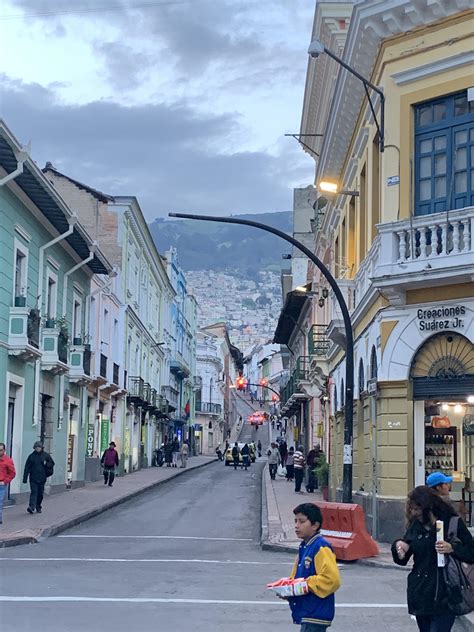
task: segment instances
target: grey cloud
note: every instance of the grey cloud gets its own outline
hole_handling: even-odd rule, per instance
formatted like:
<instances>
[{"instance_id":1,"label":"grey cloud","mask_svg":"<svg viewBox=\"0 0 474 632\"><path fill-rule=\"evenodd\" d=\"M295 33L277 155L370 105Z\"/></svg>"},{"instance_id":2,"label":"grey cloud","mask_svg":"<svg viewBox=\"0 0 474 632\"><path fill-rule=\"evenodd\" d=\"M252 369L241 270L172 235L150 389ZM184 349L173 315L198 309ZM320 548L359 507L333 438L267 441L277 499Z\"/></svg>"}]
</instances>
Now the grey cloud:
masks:
<instances>
[{"instance_id":1,"label":"grey cloud","mask_svg":"<svg viewBox=\"0 0 474 632\"><path fill-rule=\"evenodd\" d=\"M130 90L139 86L142 81L143 77L153 64L153 57L140 52L135 52L133 48L120 42L104 42L102 43L96 43L94 47L95 51L105 62L106 76L112 86L120 90Z\"/></svg>"},{"instance_id":2,"label":"grey cloud","mask_svg":"<svg viewBox=\"0 0 474 632\"><path fill-rule=\"evenodd\" d=\"M186 105L168 106L162 104L127 107L104 101L78 106L69 106L56 102L52 91L37 85L21 83L0 75L2 90L0 97L0 114L21 142L32 140L34 159L41 165L50 160L58 169L111 194L137 195L148 220L172 211L226 214L233 213L290 210L292 196L291 187L311 178L311 163L289 142L284 153L277 157L264 152L231 152L231 137L240 130L234 115L207 116L198 115Z\"/></svg>"}]
</instances>

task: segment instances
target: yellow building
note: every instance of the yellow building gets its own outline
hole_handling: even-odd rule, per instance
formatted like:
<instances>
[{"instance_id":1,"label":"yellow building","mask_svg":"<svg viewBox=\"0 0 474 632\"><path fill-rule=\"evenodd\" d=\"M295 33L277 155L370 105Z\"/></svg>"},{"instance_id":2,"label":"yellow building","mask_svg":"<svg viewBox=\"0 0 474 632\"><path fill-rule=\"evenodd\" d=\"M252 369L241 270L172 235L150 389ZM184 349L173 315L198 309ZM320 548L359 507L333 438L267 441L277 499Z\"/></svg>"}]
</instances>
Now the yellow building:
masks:
<instances>
[{"instance_id":1,"label":"yellow building","mask_svg":"<svg viewBox=\"0 0 474 632\"><path fill-rule=\"evenodd\" d=\"M315 205L315 252L339 280L351 313L355 343L353 474L354 499L365 507L370 528L379 539L388 541L401 532L406 494L415 485L423 484L427 474L436 469L454 475L453 498L460 499L474 472L474 28L474 16L468 0L453 0L441 3L428 0L369 0L354 5L344 49L332 48L344 61L382 90L385 97L385 146L382 152L377 126L381 118L381 99L371 90L373 113L362 82L325 54L309 61L301 134L323 134L322 138L306 137L316 161L315 186L331 182L337 190ZM341 312L330 295L313 309L313 324L328 324L327 334L333 342L324 361L327 368L329 404L324 406L324 434L331 465L330 495L339 500L342 486L345 358ZM312 37L331 47L317 11ZM309 267L307 280L322 290L325 282Z\"/></svg>"}]
</instances>

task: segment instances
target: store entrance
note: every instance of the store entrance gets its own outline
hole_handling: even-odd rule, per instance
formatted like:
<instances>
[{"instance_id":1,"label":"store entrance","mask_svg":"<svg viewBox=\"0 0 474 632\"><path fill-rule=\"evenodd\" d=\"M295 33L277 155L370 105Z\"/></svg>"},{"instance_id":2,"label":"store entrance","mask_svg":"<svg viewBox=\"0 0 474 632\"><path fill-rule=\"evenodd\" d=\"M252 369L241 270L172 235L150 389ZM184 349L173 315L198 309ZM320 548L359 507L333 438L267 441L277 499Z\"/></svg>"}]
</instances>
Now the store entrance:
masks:
<instances>
[{"instance_id":1,"label":"store entrance","mask_svg":"<svg viewBox=\"0 0 474 632\"><path fill-rule=\"evenodd\" d=\"M414 480L415 486L424 484L428 475L438 471L453 478L451 499L462 503L470 497L471 486L474 493L474 345L466 338L459 334L447 332L430 337L417 352L413 360L410 375L412 384L414 404Z\"/></svg>"}]
</instances>

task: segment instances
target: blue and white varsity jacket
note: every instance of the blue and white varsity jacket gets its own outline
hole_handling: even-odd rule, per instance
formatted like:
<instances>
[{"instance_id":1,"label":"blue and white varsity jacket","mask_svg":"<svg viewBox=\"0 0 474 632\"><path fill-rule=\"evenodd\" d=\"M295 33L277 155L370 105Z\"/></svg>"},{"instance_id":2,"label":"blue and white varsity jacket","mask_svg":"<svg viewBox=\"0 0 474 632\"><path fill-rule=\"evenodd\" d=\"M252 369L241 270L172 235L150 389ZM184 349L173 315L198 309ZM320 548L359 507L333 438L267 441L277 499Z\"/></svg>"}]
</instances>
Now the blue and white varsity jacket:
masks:
<instances>
[{"instance_id":1,"label":"blue and white varsity jacket","mask_svg":"<svg viewBox=\"0 0 474 632\"><path fill-rule=\"evenodd\" d=\"M309 589L308 595L291 598L289 602L292 613L294 624L311 623L329 626L334 618L335 610L335 599L334 594L341 585L339 571L334 553L330 544L321 535L317 534L306 543L303 541L300 545L299 552L292 571L291 578L306 578Z\"/></svg>"}]
</instances>

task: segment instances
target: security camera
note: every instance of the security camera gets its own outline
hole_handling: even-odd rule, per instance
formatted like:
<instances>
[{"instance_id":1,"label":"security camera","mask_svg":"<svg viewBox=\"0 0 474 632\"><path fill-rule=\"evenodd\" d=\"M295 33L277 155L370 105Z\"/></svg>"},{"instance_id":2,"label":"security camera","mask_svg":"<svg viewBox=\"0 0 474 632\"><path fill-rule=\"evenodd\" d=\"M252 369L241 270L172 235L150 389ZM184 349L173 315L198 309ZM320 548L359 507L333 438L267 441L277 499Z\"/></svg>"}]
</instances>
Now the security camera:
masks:
<instances>
[{"instance_id":1,"label":"security camera","mask_svg":"<svg viewBox=\"0 0 474 632\"><path fill-rule=\"evenodd\" d=\"M317 58L322 54L325 52L325 48L323 44L319 41L315 40L311 42L311 43L308 50L308 54L313 58Z\"/></svg>"}]
</instances>

